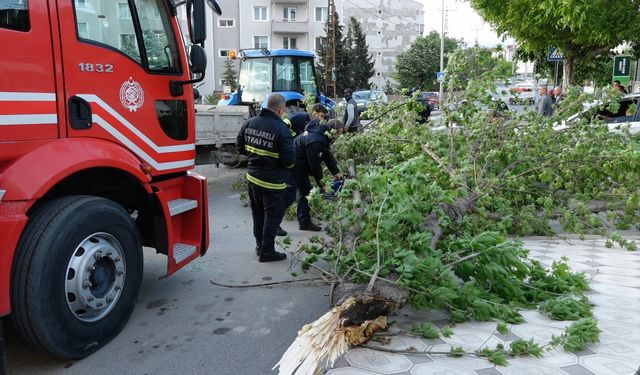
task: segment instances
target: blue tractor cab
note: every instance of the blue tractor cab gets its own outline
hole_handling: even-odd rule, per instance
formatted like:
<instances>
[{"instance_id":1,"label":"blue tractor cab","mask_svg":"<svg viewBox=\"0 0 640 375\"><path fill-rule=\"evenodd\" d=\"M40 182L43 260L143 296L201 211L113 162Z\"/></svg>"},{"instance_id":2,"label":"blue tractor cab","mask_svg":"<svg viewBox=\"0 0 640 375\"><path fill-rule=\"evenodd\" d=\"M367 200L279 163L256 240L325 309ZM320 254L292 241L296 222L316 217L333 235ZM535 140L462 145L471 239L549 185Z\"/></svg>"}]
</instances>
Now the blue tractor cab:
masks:
<instances>
[{"instance_id":1,"label":"blue tractor cab","mask_svg":"<svg viewBox=\"0 0 640 375\"><path fill-rule=\"evenodd\" d=\"M304 109L305 94L310 93L314 95L317 101L326 106L329 110L333 110L335 105L334 101L320 93L317 87L314 62L315 55L311 52L298 50L282 49L273 50L263 49L239 50L240 63L238 89L233 93L220 99L217 106L248 105L259 105L266 108L267 96L275 91L285 97L288 113Z\"/></svg>"}]
</instances>

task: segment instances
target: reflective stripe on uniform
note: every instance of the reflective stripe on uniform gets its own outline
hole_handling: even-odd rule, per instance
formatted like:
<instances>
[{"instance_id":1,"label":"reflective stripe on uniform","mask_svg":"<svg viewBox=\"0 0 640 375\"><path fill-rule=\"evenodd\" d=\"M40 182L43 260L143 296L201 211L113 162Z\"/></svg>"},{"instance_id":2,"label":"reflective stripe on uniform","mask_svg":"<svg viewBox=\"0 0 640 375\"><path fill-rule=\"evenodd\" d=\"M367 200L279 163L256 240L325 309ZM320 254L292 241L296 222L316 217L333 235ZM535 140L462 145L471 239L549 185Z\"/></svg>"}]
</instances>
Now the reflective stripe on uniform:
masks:
<instances>
[{"instance_id":1,"label":"reflective stripe on uniform","mask_svg":"<svg viewBox=\"0 0 640 375\"><path fill-rule=\"evenodd\" d=\"M287 186L286 183L276 184L264 181L263 181L252 176L248 173L247 174L247 180L256 185L266 188L276 190L281 190L286 189Z\"/></svg>"},{"instance_id":2,"label":"reflective stripe on uniform","mask_svg":"<svg viewBox=\"0 0 640 375\"><path fill-rule=\"evenodd\" d=\"M257 148L249 145L245 145L245 150L251 153L253 153L262 156L267 156L272 157L278 159L279 157L279 153L269 151Z\"/></svg>"}]
</instances>

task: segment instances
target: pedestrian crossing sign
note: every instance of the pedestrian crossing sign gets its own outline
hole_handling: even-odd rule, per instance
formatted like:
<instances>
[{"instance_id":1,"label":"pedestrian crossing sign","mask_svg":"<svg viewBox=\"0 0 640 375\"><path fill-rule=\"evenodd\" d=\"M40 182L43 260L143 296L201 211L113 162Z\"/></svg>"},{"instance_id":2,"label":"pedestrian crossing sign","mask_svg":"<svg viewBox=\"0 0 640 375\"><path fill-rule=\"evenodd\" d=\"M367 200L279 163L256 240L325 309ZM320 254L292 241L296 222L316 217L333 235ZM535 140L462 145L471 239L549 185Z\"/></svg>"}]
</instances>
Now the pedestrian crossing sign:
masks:
<instances>
[{"instance_id":1,"label":"pedestrian crossing sign","mask_svg":"<svg viewBox=\"0 0 640 375\"><path fill-rule=\"evenodd\" d=\"M547 57L547 61L553 62L558 61L563 61L564 57L562 53L556 48L555 47L551 49Z\"/></svg>"}]
</instances>

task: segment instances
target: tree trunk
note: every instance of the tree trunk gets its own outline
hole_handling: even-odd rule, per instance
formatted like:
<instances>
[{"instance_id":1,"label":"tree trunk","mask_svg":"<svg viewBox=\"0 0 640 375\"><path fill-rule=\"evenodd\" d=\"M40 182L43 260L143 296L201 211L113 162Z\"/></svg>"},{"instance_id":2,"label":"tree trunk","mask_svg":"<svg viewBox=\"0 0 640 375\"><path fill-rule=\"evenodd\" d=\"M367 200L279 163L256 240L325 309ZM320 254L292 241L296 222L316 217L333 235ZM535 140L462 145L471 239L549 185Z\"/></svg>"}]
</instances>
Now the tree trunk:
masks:
<instances>
[{"instance_id":1,"label":"tree trunk","mask_svg":"<svg viewBox=\"0 0 640 375\"><path fill-rule=\"evenodd\" d=\"M569 86L573 84L574 64L575 60L575 56L571 55L565 55L563 63L563 82L562 87L566 90Z\"/></svg>"}]
</instances>

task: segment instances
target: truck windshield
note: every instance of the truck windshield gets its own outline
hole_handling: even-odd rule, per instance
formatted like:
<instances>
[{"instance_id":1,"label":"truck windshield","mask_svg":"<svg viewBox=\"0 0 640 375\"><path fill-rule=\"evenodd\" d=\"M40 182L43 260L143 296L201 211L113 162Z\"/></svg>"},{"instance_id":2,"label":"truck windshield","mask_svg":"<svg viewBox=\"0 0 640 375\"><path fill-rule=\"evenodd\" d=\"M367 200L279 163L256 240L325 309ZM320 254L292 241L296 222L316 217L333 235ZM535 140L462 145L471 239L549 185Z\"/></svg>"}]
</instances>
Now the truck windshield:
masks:
<instances>
[{"instance_id":1,"label":"truck windshield","mask_svg":"<svg viewBox=\"0 0 640 375\"><path fill-rule=\"evenodd\" d=\"M270 58L266 57L264 58L253 58L242 61L240 69L239 82L240 89L242 90L242 102L262 102L271 91L272 63Z\"/></svg>"},{"instance_id":2,"label":"truck windshield","mask_svg":"<svg viewBox=\"0 0 640 375\"><path fill-rule=\"evenodd\" d=\"M295 71L294 59L291 57L275 57L275 70L276 70L274 86L274 91L299 91L299 89L296 78Z\"/></svg>"},{"instance_id":3,"label":"truck windshield","mask_svg":"<svg viewBox=\"0 0 640 375\"><path fill-rule=\"evenodd\" d=\"M299 74L300 84L304 94L310 93L309 94L317 95L317 85L315 79L313 59L311 58L299 58Z\"/></svg>"},{"instance_id":4,"label":"truck windshield","mask_svg":"<svg viewBox=\"0 0 640 375\"><path fill-rule=\"evenodd\" d=\"M119 1L115 3L111 0L95 0L90 2L86 1L74 0L74 7L76 18L76 29L79 39L83 41L115 48L152 72L175 73L180 73L179 57L177 45L170 19L163 0L149 0Z\"/></svg>"}]
</instances>

